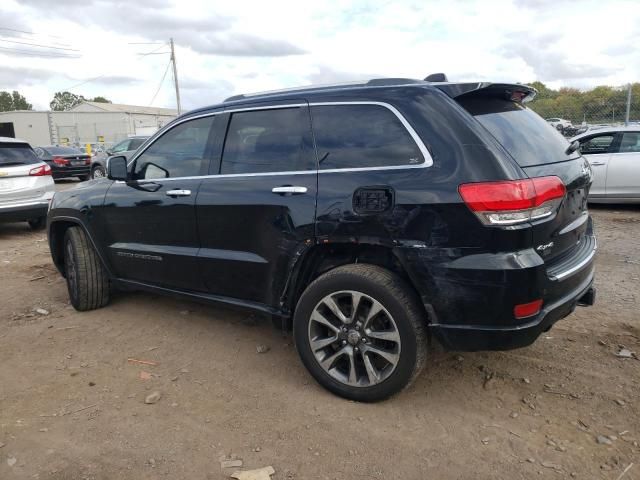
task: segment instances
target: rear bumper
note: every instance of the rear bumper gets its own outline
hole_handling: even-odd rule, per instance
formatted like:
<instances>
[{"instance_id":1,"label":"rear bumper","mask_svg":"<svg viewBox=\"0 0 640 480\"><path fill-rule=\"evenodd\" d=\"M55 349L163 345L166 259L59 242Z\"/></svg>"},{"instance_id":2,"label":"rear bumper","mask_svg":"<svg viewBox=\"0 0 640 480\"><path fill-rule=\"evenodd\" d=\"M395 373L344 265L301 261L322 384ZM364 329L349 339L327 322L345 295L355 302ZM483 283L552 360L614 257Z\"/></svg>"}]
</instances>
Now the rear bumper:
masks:
<instances>
[{"instance_id":1,"label":"rear bumper","mask_svg":"<svg viewBox=\"0 0 640 480\"><path fill-rule=\"evenodd\" d=\"M49 204L49 200L42 200L44 201L31 202L27 202L5 206L0 205L0 222L18 222L33 219L47 215Z\"/></svg>"},{"instance_id":2,"label":"rear bumper","mask_svg":"<svg viewBox=\"0 0 640 480\"><path fill-rule=\"evenodd\" d=\"M54 179L73 177L77 177L86 176L90 174L91 170L91 165L84 166L73 167L63 168L52 168L52 175Z\"/></svg>"},{"instance_id":3,"label":"rear bumper","mask_svg":"<svg viewBox=\"0 0 640 480\"><path fill-rule=\"evenodd\" d=\"M533 249L510 252L488 253L474 253L446 258L452 251L438 254L425 248L396 249L397 253L422 299L429 317L429 327L433 334L447 348L453 350L503 350L523 347L531 344L543 332L550 328L554 323L570 314L577 305L588 305L593 303L594 260L597 244L590 226L570 256L548 263ZM534 316L518 320L514 314L514 307L537 300L543 300L542 309Z\"/></svg>"},{"instance_id":4,"label":"rear bumper","mask_svg":"<svg viewBox=\"0 0 640 480\"><path fill-rule=\"evenodd\" d=\"M432 332L445 348L450 350L467 351L490 350L506 350L524 347L530 345L544 332L550 329L555 323L571 314L577 305L586 306L592 305L595 300L595 290L593 286L593 271L580 286L560 299L545 306L535 318L522 324L507 327L503 326L435 325L430 326Z\"/></svg>"}]
</instances>

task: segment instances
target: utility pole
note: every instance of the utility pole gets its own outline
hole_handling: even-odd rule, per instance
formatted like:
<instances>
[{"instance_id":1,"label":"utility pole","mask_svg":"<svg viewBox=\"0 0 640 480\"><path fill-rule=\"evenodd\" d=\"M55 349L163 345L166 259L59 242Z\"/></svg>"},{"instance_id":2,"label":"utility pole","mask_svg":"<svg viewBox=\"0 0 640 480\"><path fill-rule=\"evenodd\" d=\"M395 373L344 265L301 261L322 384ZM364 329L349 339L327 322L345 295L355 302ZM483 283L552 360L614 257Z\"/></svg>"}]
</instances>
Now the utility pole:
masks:
<instances>
[{"instance_id":1,"label":"utility pole","mask_svg":"<svg viewBox=\"0 0 640 480\"><path fill-rule=\"evenodd\" d=\"M625 125L629 125L630 115L631 98L632 90L632 85L633 84L629 83L628 88L627 101L626 106Z\"/></svg>"},{"instance_id":2,"label":"utility pole","mask_svg":"<svg viewBox=\"0 0 640 480\"><path fill-rule=\"evenodd\" d=\"M176 97L177 111L179 116L181 113L181 108L179 88L178 81L176 61L173 38L170 38L171 58L173 69L173 73L175 89Z\"/></svg>"}]
</instances>

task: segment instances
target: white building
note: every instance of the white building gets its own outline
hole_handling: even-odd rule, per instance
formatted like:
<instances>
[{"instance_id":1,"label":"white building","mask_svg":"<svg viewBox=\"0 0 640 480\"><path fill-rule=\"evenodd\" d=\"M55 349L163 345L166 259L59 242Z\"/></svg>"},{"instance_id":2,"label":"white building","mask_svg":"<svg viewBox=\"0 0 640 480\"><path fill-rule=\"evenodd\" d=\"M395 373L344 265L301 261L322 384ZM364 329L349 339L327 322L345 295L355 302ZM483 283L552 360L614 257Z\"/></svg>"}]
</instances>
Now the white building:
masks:
<instances>
[{"instance_id":1,"label":"white building","mask_svg":"<svg viewBox=\"0 0 640 480\"><path fill-rule=\"evenodd\" d=\"M108 145L133 135L150 135L177 116L177 111L172 109L91 102L84 102L68 111L22 111L0 112L0 135L24 139L34 146L40 146L60 144L70 144L83 145L87 143L104 143Z\"/></svg>"}]
</instances>

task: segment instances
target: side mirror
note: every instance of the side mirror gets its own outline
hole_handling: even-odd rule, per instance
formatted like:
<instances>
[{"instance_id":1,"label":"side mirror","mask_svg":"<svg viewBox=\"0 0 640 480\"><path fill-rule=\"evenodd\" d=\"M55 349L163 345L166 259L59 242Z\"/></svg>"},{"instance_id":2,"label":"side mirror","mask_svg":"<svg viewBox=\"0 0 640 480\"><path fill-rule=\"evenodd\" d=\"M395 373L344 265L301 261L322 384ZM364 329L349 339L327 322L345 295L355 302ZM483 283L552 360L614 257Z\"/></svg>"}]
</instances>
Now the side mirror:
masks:
<instances>
[{"instance_id":1,"label":"side mirror","mask_svg":"<svg viewBox=\"0 0 640 480\"><path fill-rule=\"evenodd\" d=\"M121 181L127 181L128 179L127 160L125 156L115 156L107 159L107 177L112 180Z\"/></svg>"}]
</instances>

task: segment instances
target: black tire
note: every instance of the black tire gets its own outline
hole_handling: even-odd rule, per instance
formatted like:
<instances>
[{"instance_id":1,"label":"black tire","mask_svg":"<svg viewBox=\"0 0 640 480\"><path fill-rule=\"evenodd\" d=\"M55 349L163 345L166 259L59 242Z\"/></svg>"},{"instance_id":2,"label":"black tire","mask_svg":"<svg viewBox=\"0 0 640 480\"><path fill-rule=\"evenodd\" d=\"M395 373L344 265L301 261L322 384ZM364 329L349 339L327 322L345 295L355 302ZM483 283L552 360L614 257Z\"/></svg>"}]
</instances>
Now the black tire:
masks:
<instances>
[{"instance_id":1,"label":"black tire","mask_svg":"<svg viewBox=\"0 0 640 480\"><path fill-rule=\"evenodd\" d=\"M90 174L86 175L78 176L79 180L82 181L86 181L90 179L91 177L91 175Z\"/></svg>"},{"instance_id":2,"label":"black tire","mask_svg":"<svg viewBox=\"0 0 640 480\"><path fill-rule=\"evenodd\" d=\"M47 217L46 216L42 216L37 218L28 220L29 227L33 230L42 230L46 225L46 221Z\"/></svg>"},{"instance_id":3,"label":"black tire","mask_svg":"<svg viewBox=\"0 0 640 480\"><path fill-rule=\"evenodd\" d=\"M92 169L91 174L91 178L93 179L106 177L106 171L104 167L100 166L97 166Z\"/></svg>"},{"instance_id":4,"label":"black tire","mask_svg":"<svg viewBox=\"0 0 640 480\"><path fill-rule=\"evenodd\" d=\"M426 315L417 297L404 280L395 274L379 266L364 264L352 264L336 268L322 275L309 285L299 299L294 316L294 335L296 347L303 363L315 379L323 386L332 392L348 399L365 402L373 402L385 399L407 387L418 375L424 366L427 352L427 338ZM364 294L382 305L392 318L400 338L399 359L388 377L379 383L353 386L338 380L322 367L311 347L310 330L311 317L318 305L329 295L346 291L353 291ZM361 345L360 360L364 360L364 346ZM338 346L323 347L339 349L347 347Z\"/></svg>"},{"instance_id":5,"label":"black tire","mask_svg":"<svg viewBox=\"0 0 640 480\"><path fill-rule=\"evenodd\" d=\"M105 306L109 300L109 280L105 270L98 256L84 231L81 227L71 227L65 232L64 245L65 275L71 303L76 310L83 311L95 309Z\"/></svg>"}]
</instances>

